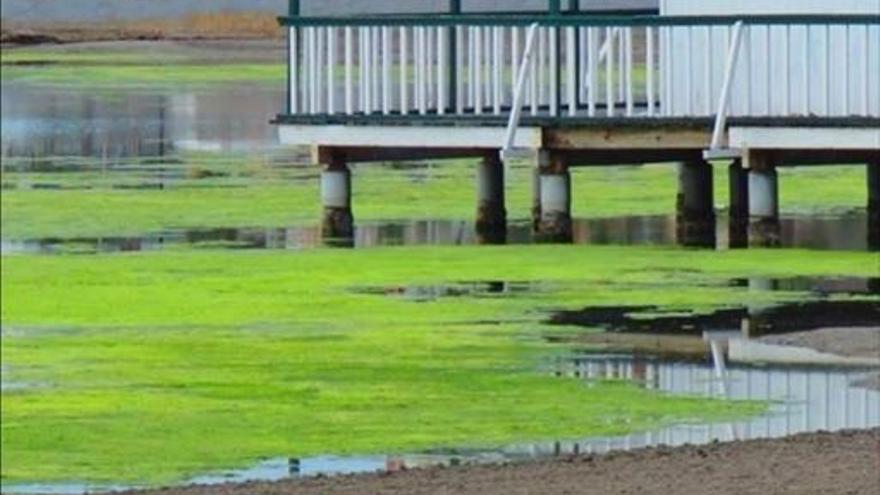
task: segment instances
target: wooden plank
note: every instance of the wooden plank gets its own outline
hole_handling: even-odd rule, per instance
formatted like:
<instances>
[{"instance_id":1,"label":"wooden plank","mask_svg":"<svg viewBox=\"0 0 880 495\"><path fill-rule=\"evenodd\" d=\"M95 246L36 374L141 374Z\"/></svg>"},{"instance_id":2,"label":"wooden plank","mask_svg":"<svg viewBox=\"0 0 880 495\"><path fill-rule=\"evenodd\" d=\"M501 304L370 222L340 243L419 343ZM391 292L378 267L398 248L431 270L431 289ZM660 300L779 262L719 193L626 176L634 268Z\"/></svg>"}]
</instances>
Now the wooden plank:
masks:
<instances>
[{"instance_id":1,"label":"wooden plank","mask_svg":"<svg viewBox=\"0 0 880 495\"><path fill-rule=\"evenodd\" d=\"M732 126L729 130L729 146L733 148L772 149L829 150L880 150L880 127L873 128L819 127L767 127L763 126L749 127Z\"/></svg>"},{"instance_id":2,"label":"wooden plank","mask_svg":"<svg viewBox=\"0 0 880 495\"><path fill-rule=\"evenodd\" d=\"M665 128L644 128L608 127L594 126L596 127L550 128L544 130L544 147L551 149L617 149L634 150L657 149L707 149L711 139L711 130L675 127Z\"/></svg>"},{"instance_id":3,"label":"wooden plank","mask_svg":"<svg viewBox=\"0 0 880 495\"><path fill-rule=\"evenodd\" d=\"M500 149L505 139L506 129L502 127L481 127L389 126L302 125L283 125L279 127L280 142L286 145L318 145L421 148L429 147L438 148L479 148ZM541 144L541 129L534 127L523 127L518 130L513 147L537 149Z\"/></svg>"}]
</instances>

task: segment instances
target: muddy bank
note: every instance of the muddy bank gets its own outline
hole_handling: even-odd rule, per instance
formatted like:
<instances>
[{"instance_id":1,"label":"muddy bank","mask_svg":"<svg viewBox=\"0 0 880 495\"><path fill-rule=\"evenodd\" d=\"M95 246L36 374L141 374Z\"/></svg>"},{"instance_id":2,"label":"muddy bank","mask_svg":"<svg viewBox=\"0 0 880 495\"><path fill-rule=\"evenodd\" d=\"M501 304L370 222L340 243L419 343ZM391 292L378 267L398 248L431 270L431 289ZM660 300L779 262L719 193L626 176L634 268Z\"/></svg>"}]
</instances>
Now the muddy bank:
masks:
<instances>
[{"instance_id":1,"label":"muddy bank","mask_svg":"<svg viewBox=\"0 0 880 495\"><path fill-rule=\"evenodd\" d=\"M814 330L763 336L759 340L770 344L805 347L819 351L847 357L869 357L873 358L880 357L880 325L870 327L849 327L837 328L827 327Z\"/></svg>"},{"instance_id":2,"label":"muddy bank","mask_svg":"<svg viewBox=\"0 0 880 495\"><path fill-rule=\"evenodd\" d=\"M748 441L699 447L657 448L598 456L589 455L513 465L414 470L383 475L363 475L276 482L180 488L141 493L161 493L175 495L232 495L258 493L268 495L381 493L386 494L423 494L446 493L485 495L498 494L542 494L587 493L592 486L596 493L631 494L709 493L714 494L863 494L876 493L880 485L879 463L880 428L865 431L807 434L781 439Z\"/></svg>"}]
</instances>

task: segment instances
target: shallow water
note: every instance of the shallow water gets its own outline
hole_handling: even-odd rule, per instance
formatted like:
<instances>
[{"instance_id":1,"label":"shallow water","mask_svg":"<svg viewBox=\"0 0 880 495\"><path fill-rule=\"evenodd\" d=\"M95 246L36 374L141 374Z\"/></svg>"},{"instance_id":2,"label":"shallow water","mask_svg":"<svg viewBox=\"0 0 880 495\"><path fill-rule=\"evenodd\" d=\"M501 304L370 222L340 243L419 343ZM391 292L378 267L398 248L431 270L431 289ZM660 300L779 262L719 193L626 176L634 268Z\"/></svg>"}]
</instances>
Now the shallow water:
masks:
<instances>
[{"instance_id":1,"label":"shallow water","mask_svg":"<svg viewBox=\"0 0 880 495\"><path fill-rule=\"evenodd\" d=\"M555 367L552 374L588 381L587 386L597 380L627 380L646 388L679 395L765 401L772 403L767 413L746 420L705 424L680 424L630 435L577 438L543 442L517 444L495 449L439 449L422 453L358 456L318 456L303 458L269 458L248 468L202 475L186 480L186 484L215 484L250 481L269 481L308 476L380 472L388 472L418 467L511 462L576 454L599 454L607 452L657 446L668 446L779 437L805 432L880 427L880 392L857 386L865 374L865 370L812 367L753 366L743 365L726 366L720 375L711 362L676 362L653 358L639 358L623 354L583 354L564 361ZM35 484L3 485L3 493L39 493L80 494L89 491L121 490L129 487L69 483Z\"/></svg>"},{"instance_id":2,"label":"shallow water","mask_svg":"<svg viewBox=\"0 0 880 495\"><path fill-rule=\"evenodd\" d=\"M50 254L75 252L81 254L132 251L152 251L173 248L281 249L293 250L320 247L332 242L322 237L320 225L267 228L214 228L164 231L129 237L14 239L1 239L0 250L3 254L30 253ZM407 245L474 245L482 242L472 222L451 220L403 220L399 221L358 222L351 245L356 248ZM782 247L859 251L868 249L866 214L862 211L826 217L790 216L782 218ZM582 218L573 220L573 243L587 245L659 245L673 246L677 244L674 216L625 216L606 218ZM522 221L508 224L506 239L507 244L527 244L536 242L528 222ZM727 249L726 237L718 236L718 249ZM719 231L726 230L726 221L719 220Z\"/></svg>"}]
</instances>

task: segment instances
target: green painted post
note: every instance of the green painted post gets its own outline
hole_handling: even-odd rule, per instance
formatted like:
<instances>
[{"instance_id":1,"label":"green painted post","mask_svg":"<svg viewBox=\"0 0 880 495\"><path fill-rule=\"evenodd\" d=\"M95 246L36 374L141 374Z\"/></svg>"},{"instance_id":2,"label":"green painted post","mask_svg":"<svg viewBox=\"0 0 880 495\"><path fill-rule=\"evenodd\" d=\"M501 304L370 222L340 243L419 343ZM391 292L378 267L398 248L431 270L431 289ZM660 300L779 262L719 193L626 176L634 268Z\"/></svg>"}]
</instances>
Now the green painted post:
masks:
<instances>
[{"instance_id":1,"label":"green painted post","mask_svg":"<svg viewBox=\"0 0 880 495\"><path fill-rule=\"evenodd\" d=\"M448 79L447 86L448 96L447 100L449 105L448 112L453 114L457 106L457 92L456 88L458 76L458 69L457 65L458 59L458 50L455 27L449 27L447 34L447 59ZM458 15L462 13L461 0L449 0L449 13L452 15Z\"/></svg>"}]
</instances>

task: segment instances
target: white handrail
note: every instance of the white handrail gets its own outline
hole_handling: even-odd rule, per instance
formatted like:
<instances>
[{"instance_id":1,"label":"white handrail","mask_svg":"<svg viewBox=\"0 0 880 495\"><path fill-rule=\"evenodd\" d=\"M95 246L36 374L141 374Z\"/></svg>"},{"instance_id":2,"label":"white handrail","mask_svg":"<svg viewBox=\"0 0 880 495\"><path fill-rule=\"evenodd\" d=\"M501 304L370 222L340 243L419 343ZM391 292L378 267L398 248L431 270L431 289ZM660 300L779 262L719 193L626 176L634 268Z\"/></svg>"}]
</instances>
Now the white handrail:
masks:
<instances>
[{"instance_id":1,"label":"white handrail","mask_svg":"<svg viewBox=\"0 0 880 495\"><path fill-rule=\"evenodd\" d=\"M538 23L534 23L529 26L527 35L525 48L520 61L516 85L514 89L513 99L504 142L501 152L501 156L502 160L513 148L517 129L521 115L523 103L524 88L528 75L530 62L533 55L536 34L539 26Z\"/></svg>"},{"instance_id":2,"label":"white handrail","mask_svg":"<svg viewBox=\"0 0 880 495\"><path fill-rule=\"evenodd\" d=\"M725 69L723 84L719 98L714 128L709 152L721 150L721 141L726 125L727 115L729 107L730 92L738 58L743 21L737 21L733 26L733 30L732 37Z\"/></svg>"}]
</instances>

